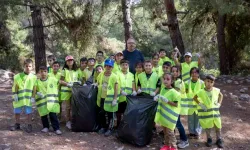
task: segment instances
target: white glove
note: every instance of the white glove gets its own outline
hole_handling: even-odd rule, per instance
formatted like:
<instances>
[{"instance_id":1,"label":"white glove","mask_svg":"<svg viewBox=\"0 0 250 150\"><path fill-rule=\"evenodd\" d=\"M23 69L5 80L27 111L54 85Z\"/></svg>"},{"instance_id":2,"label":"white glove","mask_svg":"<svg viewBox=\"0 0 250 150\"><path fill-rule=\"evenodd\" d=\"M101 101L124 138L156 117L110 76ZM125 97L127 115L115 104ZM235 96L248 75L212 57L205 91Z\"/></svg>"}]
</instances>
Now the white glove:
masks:
<instances>
[{"instance_id":1,"label":"white glove","mask_svg":"<svg viewBox=\"0 0 250 150\"><path fill-rule=\"evenodd\" d=\"M80 81L75 82L81 85L83 83Z\"/></svg>"},{"instance_id":2,"label":"white glove","mask_svg":"<svg viewBox=\"0 0 250 150\"><path fill-rule=\"evenodd\" d=\"M134 90L131 95L134 96L138 95L137 94L136 90L135 92Z\"/></svg>"},{"instance_id":3,"label":"white glove","mask_svg":"<svg viewBox=\"0 0 250 150\"><path fill-rule=\"evenodd\" d=\"M117 104L117 100L115 98L112 102L112 106L116 106Z\"/></svg>"},{"instance_id":4,"label":"white glove","mask_svg":"<svg viewBox=\"0 0 250 150\"><path fill-rule=\"evenodd\" d=\"M40 92L35 93L37 94L39 98L44 98L44 95Z\"/></svg>"},{"instance_id":5,"label":"white glove","mask_svg":"<svg viewBox=\"0 0 250 150\"><path fill-rule=\"evenodd\" d=\"M157 94L155 92L151 92L150 95L151 96L155 96Z\"/></svg>"},{"instance_id":6,"label":"white glove","mask_svg":"<svg viewBox=\"0 0 250 150\"><path fill-rule=\"evenodd\" d=\"M17 103L18 99L18 94L14 94L13 97L14 101L16 101Z\"/></svg>"},{"instance_id":7,"label":"white glove","mask_svg":"<svg viewBox=\"0 0 250 150\"><path fill-rule=\"evenodd\" d=\"M94 83L90 85L97 86L99 85L97 83Z\"/></svg>"},{"instance_id":8,"label":"white glove","mask_svg":"<svg viewBox=\"0 0 250 150\"><path fill-rule=\"evenodd\" d=\"M173 49L177 52L179 52L179 48L178 50L177 46Z\"/></svg>"},{"instance_id":9,"label":"white glove","mask_svg":"<svg viewBox=\"0 0 250 150\"><path fill-rule=\"evenodd\" d=\"M35 98L33 97L31 97L30 101L31 99L31 103L34 103L35 102Z\"/></svg>"},{"instance_id":10,"label":"white glove","mask_svg":"<svg viewBox=\"0 0 250 150\"><path fill-rule=\"evenodd\" d=\"M83 86L87 86L86 82L84 85L83 83Z\"/></svg>"},{"instance_id":11,"label":"white glove","mask_svg":"<svg viewBox=\"0 0 250 150\"><path fill-rule=\"evenodd\" d=\"M159 95L159 98L166 103L168 103L169 100L165 97L161 95Z\"/></svg>"},{"instance_id":12,"label":"white glove","mask_svg":"<svg viewBox=\"0 0 250 150\"><path fill-rule=\"evenodd\" d=\"M155 95L157 96L154 96L154 101L158 101L159 97L159 95Z\"/></svg>"},{"instance_id":13,"label":"white glove","mask_svg":"<svg viewBox=\"0 0 250 150\"><path fill-rule=\"evenodd\" d=\"M221 106L221 104L219 103L215 103L215 104L219 109Z\"/></svg>"},{"instance_id":14,"label":"white glove","mask_svg":"<svg viewBox=\"0 0 250 150\"><path fill-rule=\"evenodd\" d=\"M123 96L127 96L128 94L126 92L122 91L121 93Z\"/></svg>"},{"instance_id":15,"label":"white glove","mask_svg":"<svg viewBox=\"0 0 250 150\"><path fill-rule=\"evenodd\" d=\"M200 56L200 54L199 53L195 53L195 56L199 58Z\"/></svg>"},{"instance_id":16,"label":"white glove","mask_svg":"<svg viewBox=\"0 0 250 150\"><path fill-rule=\"evenodd\" d=\"M207 111L207 108L204 104L200 103L199 102L199 106L205 111Z\"/></svg>"},{"instance_id":17,"label":"white glove","mask_svg":"<svg viewBox=\"0 0 250 150\"><path fill-rule=\"evenodd\" d=\"M139 89L137 90L137 94L139 94L143 91L140 89Z\"/></svg>"},{"instance_id":18,"label":"white glove","mask_svg":"<svg viewBox=\"0 0 250 150\"><path fill-rule=\"evenodd\" d=\"M68 82L70 83L67 83L67 87L71 87L69 88L73 87L73 83L72 82Z\"/></svg>"}]
</instances>

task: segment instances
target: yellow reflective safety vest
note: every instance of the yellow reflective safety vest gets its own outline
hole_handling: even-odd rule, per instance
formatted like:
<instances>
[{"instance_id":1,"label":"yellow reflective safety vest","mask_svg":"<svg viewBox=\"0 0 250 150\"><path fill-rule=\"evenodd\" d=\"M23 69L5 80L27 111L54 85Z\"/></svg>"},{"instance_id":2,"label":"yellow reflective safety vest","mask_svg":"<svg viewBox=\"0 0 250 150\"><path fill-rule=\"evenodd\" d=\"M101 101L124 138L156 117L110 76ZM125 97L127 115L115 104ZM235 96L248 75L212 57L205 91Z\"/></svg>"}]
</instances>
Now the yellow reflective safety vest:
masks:
<instances>
[{"instance_id":1,"label":"yellow reflective safety vest","mask_svg":"<svg viewBox=\"0 0 250 150\"><path fill-rule=\"evenodd\" d=\"M139 74L138 73L135 73L135 87L136 87L136 89L139 89L137 88L138 87L138 81L139 79L138 79L138 76ZM141 74L141 73L140 73Z\"/></svg>"},{"instance_id":2,"label":"yellow reflective safety vest","mask_svg":"<svg viewBox=\"0 0 250 150\"><path fill-rule=\"evenodd\" d=\"M152 92L156 92L155 91L157 87L158 75L154 72L153 71L149 79L148 80L145 72L141 72L143 73L139 74L138 78L140 82L141 86L142 93L143 92L149 94Z\"/></svg>"},{"instance_id":3,"label":"yellow reflective safety vest","mask_svg":"<svg viewBox=\"0 0 250 150\"><path fill-rule=\"evenodd\" d=\"M104 110L108 112L116 112L118 109L118 104L114 106L112 106L112 102L114 99L114 92L115 88L114 90L115 83L118 83L118 78L116 74L112 73L111 74L109 78L107 90L107 95L104 102ZM101 107L100 103L101 103L102 86L103 82L102 84L104 76L104 72L103 72L99 74L97 80L98 86L97 103L98 106ZM118 96L117 99L119 98ZM119 91L119 88L118 89Z\"/></svg>"},{"instance_id":4,"label":"yellow reflective safety vest","mask_svg":"<svg viewBox=\"0 0 250 150\"><path fill-rule=\"evenodd\" d=\"M78 71L70 70L66 69L62 70L65 72L61 74L64 74L64 81L67 82L74 82L78 81ZM70 100L69 99L71 98L72 94L72 89L66 86L61 86L60 95L60 101Z\"/></svg>"},{"instance_id":5,"label":"yellow reflective safety vest","mask_svg":"<svg viewBox=\"0 0 250 150\"><path fill-rule=\"evenodd\" d=\"M221 122L221 118L219 110L219 107L215 104L218 103L219 93L220 95L220 89L213 87L212 91L211 92L211 96L208 96L207 91L203 89L201 90L197 93L198 99L199 101L207 107L207 111L204 111L199 105L198 108L198 113L199 121L202 127L202 128L206 129L213 128L214 126L214 125L218 128L222 128Z\"/></svg>"},{"instance_id":6,"label":"yellow reflective safety vest","mask_svg":"<svg viewBox=\"0 0 250 150\"><path fill-rule=\"evenodd\" d=\"M112 72L116 74L118 74L121 70L121 69L120 65L115 62L114 65Z\"/></svg>"},{"instance_id":7,"label":"yellow reflective safety vest","mask_svg":"<svg viewBox=\"0 0 250 150\"><path fill-rule=\"evenodd\" d=\"M48 77L53 77L57 79L58 80L60 80L61 76L61 72L57 72L55 75L52 71L51 73L48 73Z\"/></svg>"},{"instance_id":8,"label":"yellow reflective safety vest","mask_svg":"<svg viewBox=\"0 0 250 150\"><path fill-rule=\"evenodd\" d=\"M126 75L121 72L118 74L119 80L119 82L121 90L125 92L129 95L131 95L133 91L133 87L132 89L133 85L132 87L134 80L134 75L130 72L129 71ZM126 96L120 95L119 99L119 103L122 102L126 101Z\"/></svg>"},{"instance_id":9,"label":"yellow reflective safety vest","mask_svg":"<svg viewBox=\"0 0 250 150\"><path fill-rule=\"evenodd\" d=\"M183 104L185 104L185 101L187 97L185 87L185 83L180 79L178 79L174 82L174 86L177 91L180 92L181 96L180 106ZM180 111L180 115L187 115L188 113L188 108L184 107L181 107Z\"/></svg>"},{"instance_id":10,"label":"yellow reflective safety vest","mask_svg":"<svg viewBox=\"0 0 250 150\"><path fill-rule=\"evenodd\" d=\"M59 113L60 111L59 99L58 92L58 81L56 78L50 77L45 81L43 81L39 79L38 78L36 86L37 92L41 92L44 96L44 98L39 98L41 97L36 96L36 103L37 109L39 113L40 116L44 116L51 112L55 113Z\"/></svg>"},{"instance_id":11,"label":"yellow reflective safety vest","mask_svg":"<svg viewBox=\"0 0 250 150\"><path fill-rule=\"evenodd\" d=\"M188 86L187 97L186 99L182 99L181 102L181 109L185 110L188 109L188 113L183 115L192 115L193 113L197 113L197 105L195 101L193 99L196 94L202 89L202 85L205 83L201 80L199 78L195 84L194 90L192 90L191 83L192 81L190 80L186 81L186 83Z\"/></svg>"},{"instance_id":12,"label":"yellow reflective safety vest","mask_svg":"<svg viewBox=\"0 0 250 150\"><path fill-rule=\"evenodd\" d=\"M185 63L187 62L181 63L181 70L182 76L182 80L185 82L190 79L190 72L191 68L196 67L198 68L198 62L196 61L191 61L190 64Z\"/></svg>"},{"instance_id":13,"label":"yellow reflective safety vest","mask_svg":"<svg viewBox=\"0 0 250 150\"><path fill-rule=\"evenodd\" d=\"M37 78L34 74L31 73L27 75L28 74L22 73L20 73L14 76L14 81L12 89L13 94L18 94L18 101L13 101L13 106L14 108L18 108L23 106L27 106L31 107L32 105L31 101L30 100L32 96L33 89Z\"/></svg>"},{"instance_id":14,"label":"yellow reflective safety vest","mask_svg":"<svg viewBox=\"0 0 250 150\"><path fill-rule=\"evenodd\" d=\"M171 62L171 59L170 58L166 56L165 58L160 58L159 63L160 66L162 66L164 62L168 61Z\"/></svg>"},{"instance_id":15,"label":"yellow reflective safety vest","mask_svg":"<svg viewBox=\"0 0 250 150\"><path fill-rule=\"evenodd\" d=\"M172 130L174 130L176 126L177 121L179 116L180 110L180 104L179 104L181 97L180 93L174 89L167 89L163 88L160 93L160 95L164 96L166 98L170 101L177 102L178 104L178 106L176 107L170 105L160 99L159 98L157 110L155 118L155 123L159 124L164 127L166 127Z\"/></svg>"},{"instance_id":16,"label":"yellow reflective safety vest","mask_svg":"<svg viewBox=\"0 0 250 150\"><path fill-rule=\"evenodd\" d=\"M85 76L86 81L90 78L94 70L91 71L87 68L86 68L83 73L84 78Z\"/></svg>"},{"instance_id":17,"label":"yellow reflective safety vest","mask_svg":"<svg viewBox=\"0 0 250 150\"><path fill-rule=\"evenodd\" d=\"M99 64L97 61L94 67L95 68L99 65L103 66L104 68L104 60L103 62Z\"/></svg>"},{"instance_id":18,"label":"yellow reflective safety vest","mask_svg":"<svg viewBox=\"0 0 250 150\"><path fill-rule=\"evenodd\" d=\"M157 66L159 67L153 67L152 71L157 73L158 77L161 77L163 75L162 66Z\"/></svg>"},{"instance_id":19,"label":"yellow reflective safety vest","mask_svg":"<svg viewBox=\"0 0 250 150\"><path fill-rule=\"evenodd\" d=\"M78 79L81 81L83 81L83 77L85 77L84 72L84 70L81 70L80 68L77 70L78 74Z\"/></svg>"}]
</instances>

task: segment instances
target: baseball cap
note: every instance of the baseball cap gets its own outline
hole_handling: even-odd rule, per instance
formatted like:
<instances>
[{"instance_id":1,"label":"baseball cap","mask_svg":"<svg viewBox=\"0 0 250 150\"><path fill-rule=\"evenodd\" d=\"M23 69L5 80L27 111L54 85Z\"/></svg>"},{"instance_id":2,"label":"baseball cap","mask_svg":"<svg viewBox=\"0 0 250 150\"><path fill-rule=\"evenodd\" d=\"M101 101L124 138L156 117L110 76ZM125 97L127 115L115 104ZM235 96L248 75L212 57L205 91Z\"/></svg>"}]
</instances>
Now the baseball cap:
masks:
<instances>
[{"instance_id":1,"label":"baseball cap","mask_svg":"<svg viewBox=\"0 0 250 150\"><path fill-rule=\"evenodd\" d=\"M65 61L72 60L74 60L73 56L69 55L67 57L66 55Z\"/></svg>"},{"instance_id":2,"label":"baseball cap","mask_svg":"<svg viewBox=\"0 0 250 150\"><path fill-rule=\"evenodd\" d=\"M113 67L114 65L114 61L111 59L106 59L104 63L104 65L110 66Z\"/></svg>"},{"instance_id":3,"label":"baseball cap","mask_svg":"<svg viewBox=\"0 0 250 150\"><path fill-rule=\"evenodd\" d=\"M190 52L186 52L184 56L185 58L185 56L189 56L192 57L192 54Z\"/></svg>"},{"instance_id":4,"label":"baseball cap","mask_svg":"<svg viewBox=\"0 0 250 150\"><path fill-rule=\"evenodd\" d=\"M119 51L115 53L115 55L120 54L124 55L123 54L123 52L121 51Z\"/></svg>"}]
</instances>

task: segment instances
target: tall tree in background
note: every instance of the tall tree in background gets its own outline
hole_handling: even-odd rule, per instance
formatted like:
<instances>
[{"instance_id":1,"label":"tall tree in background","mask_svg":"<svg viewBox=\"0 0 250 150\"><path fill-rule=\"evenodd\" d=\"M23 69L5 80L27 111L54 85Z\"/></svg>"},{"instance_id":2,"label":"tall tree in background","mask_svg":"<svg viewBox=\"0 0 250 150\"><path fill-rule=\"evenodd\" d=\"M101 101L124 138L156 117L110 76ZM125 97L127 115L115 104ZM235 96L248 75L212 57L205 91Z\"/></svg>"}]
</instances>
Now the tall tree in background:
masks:
<instances>
[{"instance_id":1,"label":"tall tree in background","mask_svg":"<svg viewBox=\"0 0 250 150\"><path fill-rule=\"evenodd\" d=\"M30 7L32 19L33 29L33 40L34 44L35 62L36 72L38 72L39 68L39 66L46 66L46 59L45 44L44 37L43 22L41 13L41 9L40 7L35 5L31 5Z\"/></svg>"},{"instance_id":2,"label":"tall tree in background","mask_svg":"<svg viewBox=\"0 0 250 150\"><path fill-rule=\"evenodd\" d=\"M174 0L165 0L165 4L166 10L168 21L166 25L168 26L170 35L172 42L173 48L176 47L178 47L179 50L182 55L184 55L185 51L184 44L183 42L181 33L179 28L177 16L177 12L175 6Z\"/></svg>"},{"instance_id":3,"label":"tall tree in background","mask_svg":"<svg viewBox=\"0 0 250 150\"><path fill-rule=\"evenodd\" d=\"M131 18L130 11L132 0L121 0L122 4L123 20L124 27L125 43L126 43L129 38L132 37L132 23ZM126 44L125 45L126 47Z\"/></svg>"}]
</instances>

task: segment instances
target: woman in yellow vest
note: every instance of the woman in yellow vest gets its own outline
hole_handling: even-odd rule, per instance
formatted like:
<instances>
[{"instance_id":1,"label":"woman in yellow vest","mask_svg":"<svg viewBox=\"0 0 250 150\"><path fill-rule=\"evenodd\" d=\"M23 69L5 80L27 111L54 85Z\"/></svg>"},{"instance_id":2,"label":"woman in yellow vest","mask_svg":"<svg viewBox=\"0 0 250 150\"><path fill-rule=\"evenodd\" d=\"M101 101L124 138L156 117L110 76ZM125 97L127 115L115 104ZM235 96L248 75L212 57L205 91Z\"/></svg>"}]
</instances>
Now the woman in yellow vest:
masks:
<instances>
[{"instance_id":1,"label":"woman in yellow vest","mask_svg":"<svg viewBox=\"0 0 250 150\"><path fill-rule=\"evenodd\" d=\"M120 63L123 58L123 54L120 50L120 52L117 52L114 57L115 59L114 67L113 68L112 72L116 74L120 72L121 70Z\"/></svg>"},{"instance_id":2,"label":"woman in yellow vest","mask_svg":"<svg viewBox=\"0 0 250 150\"><path fill-rule=\"evenodd\" d=\"M15 118L15 125L10 128L11 131L20 130L20 115L22 111L23 108L27 117L27 121L26 119L27 126L27 130L25 130L29 133L32 132L31 118L32 108L32 102L34 101L31 101L32 93L33 88L35 84L35 82L37 78L33 73L31 73L33 69L33 61L30 59L25 59L23 67L24 67L24 71L21 73L19 73L14 76L14 80L12 88L13 98L13 103Z\"/></svg>"},{"instance_id":3,"label":"woman in yellow vest","mask_svg":"<svg viewBox=\"0 0 250 150\"><path fill-rule=\"evenodd\" d=\"M36 99L36 103L37 109L41 118L41 119L43 126L42 132L47 133L49 130L50 125L49 123L48 116L49 116L51 124L54 130L57 135L61 135L63 133L60 131L59 122L56 114L60 112L59 98L58 94L59 92L58 87L59 89L59 83L66 85L68 84L64 82L59 82L59 80L54 77L48 77L48 74L47 69L44 65L39 68L39 72L41 76L41 78L37 80L33 90L33 99Z\"/></svg>"},{"instance_id":4,"label":"woman in yellow vest","mask_svg":"<svg viewBox=\"0 0 250 150\"><path fill-rule=\"evenodd\" d=\"M66 86L61 86L60 95L60 102L66 102L66 127L69 129L71 129L71 100L72 92L71 87L72 87L74 82L78 82L78 76L77 66L74 60L73 56L70 55L66 57L65 60L66 61L62 71L61 78L61 80L66 82L69 84Z\"/></svg>"},{"instance_id":5,"label":"woman in yellow vest","mask_svg":"<svg viewBox=\"0 0 250 150\"><path fill-rule=\"evenodd\" d=\"M205 87L204 83L199 77L199 69L195 67L193 68L191 68L190 73L191 79L185 82L185 86L186 90L187 98L186 100L182 99L181 108L185 110L188 109L188 125L190 139L191 138L199 139L202 131L202 127L200 126L199 119L197 113L197 104L193 101L193 97L202 89Z\"/></svg>"},{"instance_id":6,"label":"woman in yellow vest","mask_svg":"<svg viewBox=\"0 0 250 150\"><path fill-rule=\"evenodd\" d=\"M118 103L117 103L119 87L118 84L118 78L116 74L112 72L113 67L114 65L114 61L110 59L108 59L104 61L105 71L99 74L97 78L98 91L97 98L97 104L100 110L98 117L98 120L100 124L101 128L98 132L100 134L105 134L105 136L111 136L114 125L115 113L117 112L118 108ZM108 120L106 120L106 113L108 117ZM108 124L105 123L109 122L108 123Z\"/></svg>"},{"instance_id":7,"label":"woman in yellow vest","mask_svg":"<svg viewBox=\"0 0 250 150\"><path fill-rule=\"evenodd\" d=\"M195 101L198 105L198 111L199 121L203 129L205 129L207 136L207 141L206 145L209 147L213 146L212 145L211 129L215 128L217 139L216 143L219 148L223 148L223 142L221 136L221 129L222 127L221 122L221 118L219 110L222 103L223 97L222 92L221 94L220 89L214 87L215 76L211 75L207 75L205 81L205 88L199 91L195 97L194 98Z\"/></svg>"},{"instance_id":8,"label":"woman in yellow vest","mask_svg":"<svg viewBox=\"0 0 250 150\"><path fill-rule=\"evenodd\" d=\"M140 73L144 72L143 63L142 62L138 62L137 64L136 62L135 69L136 70L135 77L135 84L136 90L138 90L137 86L138 82L138 78L139 74L142 74Z\"/></svg>"},{"instance_id":9,"label":"woman in yellow vest","mask_svg":"<svg viewBox=\"0 0 250 150\"><path fill-rule=\"evenodd\" d=\"M172 87L172 78L171 74L164 74L163 77L164 88L162 88L160 94L154 97L154 101L158 101L158 105L156 114L155 119L155 123L163 127L164 137L165 141L165 145L160 149L162 150L169 150L169 149L173 150L177 149L175 133L174 132L179 115L180 111L180 105L179 103L181 98L181 94Z\"/></svg>"},{"instance_id":10,"label":"woman in yellow vest","mask_svg":"<svg viewBox=\"0 0 250 150\"><path fill-rule=\"evenodd\" d=\"M183 81L181 80L180 75L180 70L178 66L174 66L171 68L172 76L173 74L174 88L181 94L181 98L180 105L182 104L182 100L186 99L186 94L185 85ZM182 149L187 147L188 145L189 147L189 143L186 135L185 130L182 124L180 117L180 115L186 115L186 113L188 109L182 108L180 108L180 114L177 121L176 128L178 129L180 137L180 141L178 145L177 146Z\"/></svg>"}]
</instances>

